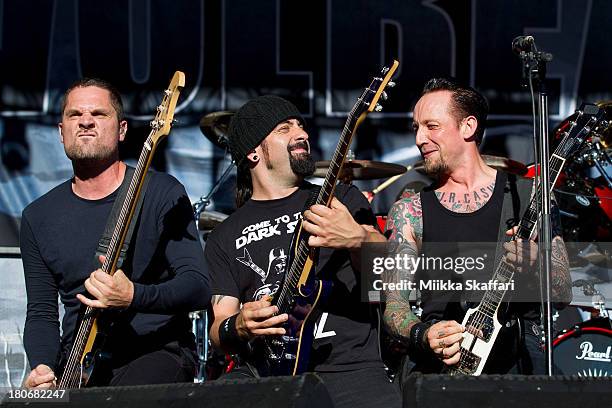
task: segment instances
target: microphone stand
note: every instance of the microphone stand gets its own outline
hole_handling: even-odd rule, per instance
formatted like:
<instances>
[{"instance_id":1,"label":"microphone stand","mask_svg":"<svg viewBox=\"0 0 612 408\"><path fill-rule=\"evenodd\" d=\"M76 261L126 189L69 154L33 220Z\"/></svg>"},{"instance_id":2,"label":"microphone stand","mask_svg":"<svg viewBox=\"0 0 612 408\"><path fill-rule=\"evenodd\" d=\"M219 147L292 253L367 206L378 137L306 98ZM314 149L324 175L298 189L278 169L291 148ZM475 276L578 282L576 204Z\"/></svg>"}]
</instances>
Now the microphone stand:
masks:
<instances>
[{"instance_id":1,"label":"microphone stand","mask_svg":"<svg viewBox=\"0 0 612 408\"><path fill-rule=\"evenodd\" d=\"M534 148L536 200L539 217L537 226L538 248L538 264L542 301L541 322L544 326L543 337L546 353L547 375L553 375L553 363L552 334L553 322L551 272L552 268L551 255L552 240L551 217L551 189L549 159L548 126L548 96L546 88L546 63L552 60L552 55L544 52L538 52L533 41L529 51L520 51L519 55L523 64L523 86L527 85L531 91L534 118ZM533 89L537 90L537 103Z\"/></svg>"}]
</instances>

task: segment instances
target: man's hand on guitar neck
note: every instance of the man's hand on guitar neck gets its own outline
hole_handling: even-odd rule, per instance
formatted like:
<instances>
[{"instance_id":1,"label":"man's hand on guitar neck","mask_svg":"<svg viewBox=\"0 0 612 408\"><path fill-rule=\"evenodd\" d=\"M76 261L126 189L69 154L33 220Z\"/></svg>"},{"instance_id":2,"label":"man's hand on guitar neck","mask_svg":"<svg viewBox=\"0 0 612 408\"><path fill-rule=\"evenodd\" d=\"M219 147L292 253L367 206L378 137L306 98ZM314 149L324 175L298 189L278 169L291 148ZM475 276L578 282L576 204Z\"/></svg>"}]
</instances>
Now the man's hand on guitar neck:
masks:
<instances>
[{"instance_id":1,"label":"man's hand on guitar neck","mask_svg":"<svg viewBox=\"0 0 612 408\"><path fill-rule=\"evenodd\" d=\"M112 276L99 269L91 273L90 277L85 282L85 288L95 299L90 299L80 294L76 295L79 300L87 306L100 309L113 308L126 308L132 303L134 292L134 285L127 277L122 270L117 270ZM101 263L104 263L105 257L100 255L99 259Z\"/></svg>"},{"instance_id":2,"label":"man's hand on guitar neck","mask_svg":"<svg viewBox=\"0 0 612 408\"><path fill-rule=\"evenodd\" d=\"M455 321L441 321L434 324L427 329L424 340L432 351L447 365L453 365L458 363L460 358L460 346L463 339L463 333L466 329Z\"/></svg>"},{"instance_id":3,"label":"man's hand on guitar neck","mask_svg":"<svg viewBox=\"0 0 612 408\"><path fill-rule=\"evenodd\" d=\"M355 221L348 208L334 197L329 208L323 205L314 205L304 212L302 226L307 232L311 234L307 243L312 247L320 247L342 249L359 249L363 242L372 240L371 236L374 234L380 235L381 241L385 240L383 236L376 231L374 227L367 225L361 225Z\"/></svg>"},{"instance_id":4,"label":"man's hand on guitar neck","mask_svg":"<svg viewBox=\"0 0 612 408\"><path fill-rule=\"evenodd\" d=\"M52 369L48 366L43 364L39 364L35 369L33 369L23 383L23 387L28 388L39 388L44 389L51 388L55 388L57 379Z\"/></svg>"},{"instance_id":5,"label":"man's hand on guitar neck","mask_svg":"<svg viewBox=\"0 0 612 408\"><path fill-rule=\"evenodd\" d=\"M505 258L506 261L515 267L515 272L526 272L531 270L537 260L538 244L533 240L524 241L519 238L503 244L506 251ZM514 227L506 231L506 236L513 236L518 232L518 227Z\"/></svg>"}]
</instances>

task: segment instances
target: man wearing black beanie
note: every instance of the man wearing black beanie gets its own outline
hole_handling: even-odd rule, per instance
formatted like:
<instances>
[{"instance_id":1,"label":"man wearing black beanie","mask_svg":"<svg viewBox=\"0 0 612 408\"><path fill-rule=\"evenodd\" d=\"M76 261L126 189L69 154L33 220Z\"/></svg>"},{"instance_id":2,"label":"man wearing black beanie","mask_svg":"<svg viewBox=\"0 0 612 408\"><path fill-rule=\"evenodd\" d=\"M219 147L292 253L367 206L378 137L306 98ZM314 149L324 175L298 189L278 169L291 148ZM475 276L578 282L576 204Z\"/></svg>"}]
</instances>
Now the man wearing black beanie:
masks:
<instances>
[{"instance_id":1,"label":"man wearing black beanie","mask_svg":"<svg viewBox=\"0 0 612 408\"><path fill-rule=\"evenodd\" d=\"M303 127L304 122L298 109L285 99L274 96L261 96L248 102L236 112L229 125L229 144L232 156L238 167L237 188L237 211L214 230L207 240L205 258L211 277L214 317L210 333L214 346L241 357L242 364L234 371L233 376L257 376L261 374L251 362L258 357L249 352L249 342L259 336L285 334L282 324L290 318L287 314L276 314L278 309L269 302L278 289L287 268L287 258L293 233L303 212L303 228L311 234L308 245L320 248L316 272L317 278L333 281L333 288L330 297L321 308L321 316L317 320L308 369L317 372L323 379L336 406L400 406L399 392L387 379L379 354L377 315L367 302L360 302L361 280L359 269L360 249L363 242L384 239L373 227L375 220L366 198L354 186L338 185L331 208L318 205L305 210L305 203L316 186L303 180L314 171L308 136Z\"/></svg>"}]
</instances>

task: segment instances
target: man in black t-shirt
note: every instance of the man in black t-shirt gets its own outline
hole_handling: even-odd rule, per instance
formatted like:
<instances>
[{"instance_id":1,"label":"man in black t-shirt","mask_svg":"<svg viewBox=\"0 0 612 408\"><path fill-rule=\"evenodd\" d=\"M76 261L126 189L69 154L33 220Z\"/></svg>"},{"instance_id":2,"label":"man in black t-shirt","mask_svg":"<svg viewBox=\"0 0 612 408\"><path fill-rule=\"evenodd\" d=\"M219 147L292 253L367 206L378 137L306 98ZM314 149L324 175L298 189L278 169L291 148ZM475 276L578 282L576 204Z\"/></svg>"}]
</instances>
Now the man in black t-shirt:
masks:
<instances>
[{"instance_id":1,"label":"man in black t-shirt","mask_svg":"<svg viewBox=\"0 0 612 408\"><path fill-rule=\"evenodd\" d=\"M54 387L62 367L60 361L66 357L74 340L79 310L85 305L99 309L113 309L109 317L113 322L104 351L110 358L103 367L96 365L89 385L131 385L193 381L195 370L195 347L188 312L205 308L209 303L210 295L202 250L198 240L189 200L183 186L175 179L167 174L151 172L138 220L123 267L111 276L102 271L94 258L97 247L125 176L127 167L119 158L118 145L125 137L127 128L120 96L113 86L99 79L81 79L66 91L61 111L60 138L73 165L74 177L58 186L26 207L23 213L21 228L21 248L27 295L27 313L24 335L24 344L32 370L23 385L30 388L45 388ZM61 340L58 307L58 294L65 310Z\"/></svg>"},{"instance_id":2,"label":"man in black t-shirt","mask_svg":"<svg viewBox=\"0 0 612 408\"><path fill-rule=\"evenodd\" d=\"M375 221L367 201L355 187L339 185L330 208L319 205L306 209L305 205L314 186L302 180L315 170L307 134L303 128L303 119L295 106L281 97L261 96L248 102L233 116L229 130L230 150L238 168L237 185L238 209L208 236L205 257L211 278L214 318L210 332L213 345L230 353L242 351L247 343L259 336L280 335L285 333L283 326L290 316L277 313L277 307L271 305L271 295L276 294L288 267L288 254L293 233L303 213L303 227L310 235L309 246L321 248L316 269L316 277L333 282L333 288L328 300L321 307L320 316L315 325L313 347L309 360L309 368L322 376L335 403L339 406L353 406L400 405L397 391L387 380L378 350L377 315L368 304L360 301L359 251L363 241L384 239L373 227ZM251 365L238 368L239 374L253 376L260 375ZM254 356L242 356L248 361Z\"/></svg>"}]
</instances>

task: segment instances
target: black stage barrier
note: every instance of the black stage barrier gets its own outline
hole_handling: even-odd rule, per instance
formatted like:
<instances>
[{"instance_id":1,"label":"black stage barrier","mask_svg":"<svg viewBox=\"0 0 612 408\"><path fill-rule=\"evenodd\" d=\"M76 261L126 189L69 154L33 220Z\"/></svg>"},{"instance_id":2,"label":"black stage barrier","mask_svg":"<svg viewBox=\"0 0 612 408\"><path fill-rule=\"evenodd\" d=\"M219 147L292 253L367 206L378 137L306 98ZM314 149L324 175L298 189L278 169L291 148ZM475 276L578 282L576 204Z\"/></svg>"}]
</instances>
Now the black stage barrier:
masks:
<instances>
[{"instance_id":1,"label":"black stage barrier","mask_svg":"<svg viewBox=\"0 0 612 408\"><path fill-rule=\"evenodd\" d=\"M211 381L203 384L175 384L75 389L68 392L68 402L47 400L43 403L33 405L47 408L55 407L62 408L72 407L93 408L197 408L252 408L259 407L324 408L333 407L330 397L321 379L315 374L305 374L300 376L256 379L224 380ZM27 406L22 402L15 402L4 399L2 407L20 407Z\"/></svg>"},{"instance_id":2,"label":"black stage barrier","mask_svg":"<svg viewBox=\"0 0 612 408\"><path fill-rule=\"evenodd\" d=\"M32 405L47 408L55 407L112 408L167 408L245 408L266 407L325 408L333 406L325 385L316 374L307 374L295 377L282 377L258 379L224 380L211 381L204 384L180 384L93 388L68 391L69 402L46 400L41 404ZM422 375L414 374L407 377L403 384L403 408L433 408L440 407L463 408L561 408L612 407L612 377L586 377L554 376L483 375L479 377L452 377L441 375ZM22 402L9 401L5 399L1 407L20 407L27 406Z\"/></svg>"},{"instance_id":3,"label":"black stage barrier","mask_svg":"<svg viewBox=\"0 0 612 408\"><path fill-rule=\"evenodd\" d=\"M442 375L422 375L414 374L407 377L402 386L403 396L403 407L417 408L434 407L473 408L489 407L494 408L551 408L572 407L576 408L595 407L612 407L612 377L542 376L496 375L482 375L478 377L461 376L453 377Z\"/></svg>"}]
</instances>

